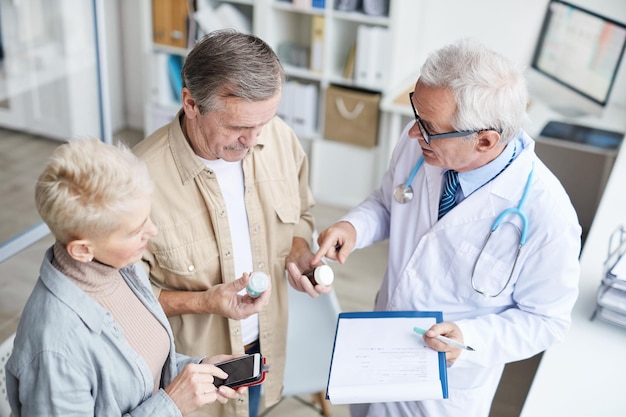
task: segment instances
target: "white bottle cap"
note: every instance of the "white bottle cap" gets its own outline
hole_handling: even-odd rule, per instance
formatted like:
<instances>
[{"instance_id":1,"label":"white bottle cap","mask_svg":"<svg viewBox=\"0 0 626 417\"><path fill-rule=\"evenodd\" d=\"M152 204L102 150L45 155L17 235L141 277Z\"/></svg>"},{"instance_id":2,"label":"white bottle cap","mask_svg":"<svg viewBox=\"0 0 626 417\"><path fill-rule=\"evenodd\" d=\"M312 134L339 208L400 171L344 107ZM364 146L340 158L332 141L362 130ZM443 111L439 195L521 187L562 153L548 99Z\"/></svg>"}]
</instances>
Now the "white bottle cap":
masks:
<instances>
[{"instance_id":1,"label":"white bottle cap","mask_svg":"<svg viewBox=\"0 0 626 417\"><path fill-rule=\"evenodd\" d=\"M331 267L327 265L322 265L315 268L314 277L315 280L318 284L326 286L332 284L334 280L334 275L333 271Z\"/></svg>"},{"instance_id":2,"label":"white bottle cap","mask_svg":"<svg viewBox=\"0 0 626 417\"><path fill-rule=\"evenodd\" d=\"M268 275L263 272L258 271L252 273L250 277L247 289L248 294L252 297L257 297L269 287L269 282L270 280Z\"/></svg>"}]
</instances>

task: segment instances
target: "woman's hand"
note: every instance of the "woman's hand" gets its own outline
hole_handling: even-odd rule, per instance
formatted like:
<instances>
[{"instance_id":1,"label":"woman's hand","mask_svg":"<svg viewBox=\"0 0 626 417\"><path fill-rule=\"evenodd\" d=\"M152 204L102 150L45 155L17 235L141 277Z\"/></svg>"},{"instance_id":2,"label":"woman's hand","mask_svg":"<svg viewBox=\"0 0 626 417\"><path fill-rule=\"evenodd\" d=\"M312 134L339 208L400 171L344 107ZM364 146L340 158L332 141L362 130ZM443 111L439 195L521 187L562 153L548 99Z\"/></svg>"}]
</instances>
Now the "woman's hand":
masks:
<instances>
[{"instance_id":1,"label":"woman's hand","mask_svg":"<svg viewBox=\"0 0 626 417\"><path fill-rule=\"evenodd\" d=\"M225 372L213 365L203 361L203 363L197 364L188 364L184 368L164 390L180 410L181 414L185 415L204 405L217 401L223 404L230 399L237 398L241 393L245 392L245 388L237 390L222 386L218 389L213 385L214 377L225 379L227 375ZM217 357L223 360L233 356L229 356L224 355Z\"/></svg>"}]
</instances>

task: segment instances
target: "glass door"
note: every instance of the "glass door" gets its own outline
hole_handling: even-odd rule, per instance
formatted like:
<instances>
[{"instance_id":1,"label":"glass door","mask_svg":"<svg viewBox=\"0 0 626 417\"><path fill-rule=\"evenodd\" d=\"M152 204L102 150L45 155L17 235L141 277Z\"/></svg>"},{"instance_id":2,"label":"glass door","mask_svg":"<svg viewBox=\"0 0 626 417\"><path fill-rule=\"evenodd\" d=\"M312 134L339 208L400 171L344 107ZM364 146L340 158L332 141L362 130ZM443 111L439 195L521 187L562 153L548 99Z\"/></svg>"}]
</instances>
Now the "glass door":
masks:
<instances>
[{"instance_id":1,"label":"glass door","mask_svg":"<svg viewBox=\"0 0 626 417\"><path fill-rule=\"evenodd\" d=\"M15 314L19 315L24 302L37 278L39 266L46 247L53 242L46 225L42 223L34 205L34 188L36 180L51 152L64 141L79 137L98 138L110 142L104 120L103 91L101 87L106 76L100 53L104 45L100 29L102 0L0 0L0 342L3 338L3 327Z\"/></svg>"}]
</instances>

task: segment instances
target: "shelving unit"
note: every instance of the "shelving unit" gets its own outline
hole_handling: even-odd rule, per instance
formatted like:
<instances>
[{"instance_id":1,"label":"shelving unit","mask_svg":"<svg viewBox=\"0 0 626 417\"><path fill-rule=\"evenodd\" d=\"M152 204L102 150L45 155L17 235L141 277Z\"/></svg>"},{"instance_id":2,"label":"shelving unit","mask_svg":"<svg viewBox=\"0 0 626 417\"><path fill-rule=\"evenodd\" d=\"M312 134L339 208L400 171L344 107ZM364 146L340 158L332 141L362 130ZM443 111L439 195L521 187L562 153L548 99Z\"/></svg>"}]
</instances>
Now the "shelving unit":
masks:
<instances>
[{"instance_id":1,"label":"shelving unit","mask_svg":"<svg viewBox=\"0 0 626 417\"><path fill-rule=\"evenodd\" d=\"M213 1L214 8L224 3L232 5L251 19L252 32L265 40L280 56L289 80L317 86L316 120L314 132L299 136L303 147L311 159L311 185L317 202L342 206L352 206L359 202L377 186L388 164L389 148L396 138L387 138L382 127L385 123L379 123L378 144L370 149L324 139L325 107L325 93L330 84L382 93L383 97L419 68L419 54L413 51L418 50L420 42L418 19L423 6L421 2L413 0L389 0L388 16L370 16L361 11L336 11L336 0L326 0L323 8L301 7L299 2L272 0L240 0L236 1ZM359 83L353 79L344 77L344 69L351 49L357 40L360 25L375 26L388 30L389 44L382 46L381 60L385 63L386 75L384 83L377 85ZM172 117L179 108L179 103L159 104L158 79L153 70L155 54L162 53L186 55L187 49L160 46L153 43L151 23L145 32L146 70L145 133L149 134ZM321 55L322 63L319 71L310 70L313 20L320 17L324 20L321 47L316 50ZM296 66L284 59L286 44L301 48L310 60L306 65ZM148 23L152 21L151 0L143 0ZM182 2L186 0L167 0Z\"/></svg>"},{"instance_id":2,"label":"shelving unit","mask_svg":"<svg viewBox=\"0 0 626 417\"><path fill-rule=\"evenodd\" d=\"M169 9L186 10L188 0L142 0L140 12L142 17L142 37L143 61L145 65L144 90L144 134L147 136L163 125L171 121L181 107L181 103L172 96L171 87L168 86L169 78L166 67L168 58L172 56L185 58L190 48L177 46L183 44L192 45L195 40L188 37L201 31L199 25L194 29L189 29L188 21L181 25L180 19L172 21L171 14L163 13L156 15L168 19L164 24L156 26L171 33L161 33L155 39L153 4L157 3L162 8ZM225 1L213 0L210 5L215 9L223 4L231 6L251 21L253 32L257 31L257 22L262 21L257 14L261 9L254 0L237 0ZM169 41L178 37L178 33L183 33L185 38L184 42ZM166 39L162 42L155 42L155 40ZM178 12L178 17L182 16ZM163 91L167 89L171 91Z\"/></svg>"},{"instance_id":3,"label":"shelving unit","mask_svg":"<svg viewBox=\"0 0 626 417\"><path fill-rule=\"evenodd\" d=\"M371 16L359 11L340 11L335 9L337 2L333 0L326 0L325 8L321 9L302 9L284 1L268 1L265 14L266 24L262 25L259 35L277 51L282 42L289 42L311 49L311 23L314 16L322 16L324 20L324 33L322 53L323 64L321 72L285 65L288 78L303 82L314 83L319 87L317 110L317 133L310 137L299 137L309 155L311 166L311 187L318 203L349 207L357 204L378 186L387 167L390 148L397 138L388 138L384 122L379 123L377 146L368 148L327 140L324 136L326 90L331 85L381 92L383 97L410 75L419 69L418 54L406 49L407 44L419 49L419 25L415 24L423 7L421 2L412 0L390 0L388 16ZM357 40L359 25L378 26L389 30L390 44L383 47L385 65L387 70L386 81L380 85L362 84L343 75L350 50Z\"/></svg>"}]
</instances>

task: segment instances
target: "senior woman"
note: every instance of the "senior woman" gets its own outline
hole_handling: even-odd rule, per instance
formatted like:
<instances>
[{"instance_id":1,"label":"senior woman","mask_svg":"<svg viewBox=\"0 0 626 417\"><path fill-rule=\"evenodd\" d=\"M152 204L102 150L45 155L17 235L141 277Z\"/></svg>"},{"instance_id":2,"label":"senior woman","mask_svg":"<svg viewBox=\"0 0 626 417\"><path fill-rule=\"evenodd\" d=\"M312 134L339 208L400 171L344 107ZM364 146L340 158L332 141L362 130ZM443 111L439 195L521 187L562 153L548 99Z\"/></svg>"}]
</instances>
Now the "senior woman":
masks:
<instances>
[{"instance_id":1,"label":"senior woman","mask_svg":"<svg viewBox=\"0 0 626 417\"><path fill-rule=\"evenodd\" d=\"M42 415L51 416L90 415L177 416L184 415L206 404L236 398L245 388L238 391L222 386L218 390L213 384L213 377L226 378L226 373L211 364L232 357L225 354L208 359L187 357L176 353L170 326L153 293L145 272L138 263L149 240L158 232L150 219L152 182L145 166L127 147L106 145L96 140L77 140L58 146L38 180L35 193L37 209L57 241L46 253L40 268L40 276L24 309L17 331L13 353L6 366L9 403L16 417Z\"/></svg>"}]
</instances>

